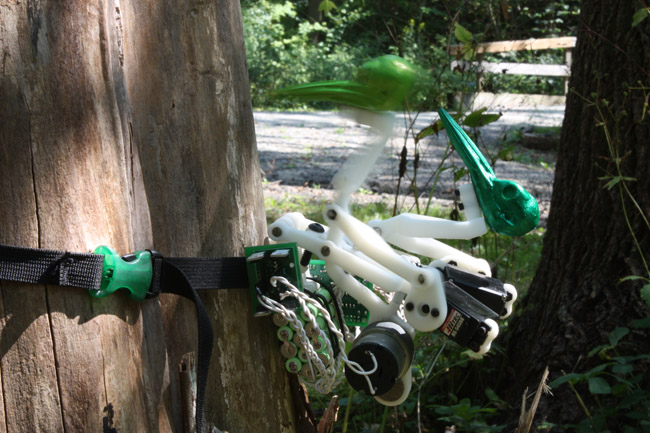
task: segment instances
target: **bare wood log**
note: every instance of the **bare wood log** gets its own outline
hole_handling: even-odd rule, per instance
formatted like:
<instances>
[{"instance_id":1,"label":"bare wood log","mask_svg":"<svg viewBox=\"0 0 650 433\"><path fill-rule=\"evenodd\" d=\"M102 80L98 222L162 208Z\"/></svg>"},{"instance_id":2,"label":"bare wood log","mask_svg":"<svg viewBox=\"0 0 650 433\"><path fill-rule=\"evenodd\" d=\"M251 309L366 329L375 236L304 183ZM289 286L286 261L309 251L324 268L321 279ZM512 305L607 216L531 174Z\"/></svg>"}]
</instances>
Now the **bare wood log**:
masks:
<instances>
[{"instance_id":1,"label":"bare wood log","mask_svg":"<svg viewBox=\"0 0 650 433\"><path fill-rule=\"evenodd\" d=\"M551 64L536 64L520 63L502 62L498 63L486 62L476 62L452 61L451 68L452 70L459 66L462 70L471 67L482 73L488 73L516 75L554 76L563 77L569 77L570 74L569 65Z\"/></svg>"},{"instance_id":2,"label":"bare wood log","mask_svg":"<svg viewBox=\"0 0 650 433\"><path fill-rule=\"evenodd\" d=\"M262 244L265 231L262 192L247 74L241 16L238 1L204 2L180 2L173 0L142 0L129 4L128 15L134 18L124 23L125 49L130 99L139 103L132 107L133 138L141 151L146 192L150 203L155 248L170 255L215 257L242 255L244 245ZM252 317L248 290L231 290L202 295L213 323L215 338L206 399L206 421L230 432L289 432L298 430L291 388L269 319ZM161 299L171 363L176 366L183 354L196 351L196 324L181 318L195 317L194 306L186 300L164 295ZM141 25L143 21L157 22L154 31ZM178 389L177 380L173 379L171 389Z\"/></svg>"},{"instance_id":3,"label":"bare wood log","mask_svg":"<svg viewBox=\"0 0 650 433\"><path fill-rule=\"evenodd\" d=\"M119 68L119 42L115 36L114 3L73 1L63 3L43 1L39 2L3 2L0 41L4 61L0 79L0 164L3 174L0 180L0 222L0 243L86 252L103 243L125 252L151 244L145 200L135 203L143 187L137 173L137 154L129 141L124 120L128 112L123 95L124 77ZM6 426L8 432L100 431L105 426L121 431L171 431L169 395L165 396L168 378L159 304L151 302L140 305L119 296L96 301L79 289L1 283L3 311L0 326L0 358Z\"/></svg>"},{"instance_id":4,"label":"bare wood log","mask_svg":"<svg viewBox=\"0 0 650 433\"><path fill-rule=\"evenodd\" d=\"M563 49L571 49L575 47L576 37L559 37L557 38L547 38L507 41L499 41L477 44L476 51L477 54L486 53L491 53L515 51L532 50ZM451 45L448 50L452 54L457 54L463 49L464 45Z\"/></svg>"},{"instance_id":5,"label":"bare wood log","mask_svg":"<svg viewBox=\"0 0 650 433\"><path fill-rule=\"evenodd\" d=\"M197 388L196 379L196 366L194 353L192 352L183 356L179 365L179 381L181 393L181 401L183 416L183 433L196 433L196 421L195 423L196 411Z\"/></svg>"},{"instance_id":6,"label":"bare wood log","mask_svg":"<svg viewBox=\"0 0 650 433\"><path fill-rule=\"evenodd\" d=\"M330 401L318 425L318 433L332 433L334 424L336 422L340 406L339 405L339 397L335 394Z\"/></svg>"},{"instance_id":7,"label":"bare wood log","mask_svg":"<svg viewBox=\"0 0 650 433\"><path fill-rule=\"evenodd\" d=\"M86 252L103 243L123 253L152 246L170 255L241 255L244 245L260 244L264 230L263 206L247 78L239 3L225 2L76 0L65 2L2 2L0 92L0 215L0 243ZM3 309L0 324L0 372L3 384L2 403L7 432L60 431L181 431L179 378L168 370L187 352L196 351L195 309L189 301L170 295L138 304L118 295L96 301L79 289L2 283L0 293ZM289 382L267 320L252 318L247 290L205 295L216 335L207 395L206 419L233 432L292 432L298 430Z\"/></svg>"},{"instance_id":8,"label":"bare wood log","mask_svg":"<svg viewBox=\"0 0 650 433\"><path fill-rule=\"evenodd\" d=\"M546 383L549 373L548 367L546 367L539 384L532 403L529 409L526 408L527 393L528 389L527 387L525 390L522 397L522 405L517 429L515 433L529 433L541 398L542 392L548 393L549 388Z\"/></svg>"}]
</instances>

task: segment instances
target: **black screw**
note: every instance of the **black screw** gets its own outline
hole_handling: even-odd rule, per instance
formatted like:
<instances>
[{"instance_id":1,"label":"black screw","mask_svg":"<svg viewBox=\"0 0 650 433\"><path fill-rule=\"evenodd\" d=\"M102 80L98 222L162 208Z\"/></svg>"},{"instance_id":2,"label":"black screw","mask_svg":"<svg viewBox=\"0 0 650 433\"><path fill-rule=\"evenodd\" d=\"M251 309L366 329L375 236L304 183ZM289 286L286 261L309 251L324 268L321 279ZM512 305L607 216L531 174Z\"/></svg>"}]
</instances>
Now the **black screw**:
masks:
<instances>
[{"instance_id":1,"label":"black screw","mask_svg":"<svg viewBox=\"0 0 650 433\"><path fill-rule=\"evenodd\" d=\"M423 274L419 274L418 277L418 281L420 284L424 284L426 280L424 275Z\"/></svg>"},{"instance_id":2,"label":"black screw","mask_svg":"<svg viewBox=\"0 0 650 433\"><path fill-rule=\"evenodd\" d=\"M411 302L407 302L409 303L406 303L405 307L407 311L412 311L414 308L414 304Z\"/></svg>"},{"instance_id":3,"label":"black screw","mask_svg":"<svg viewBox=\"0 0 650 433\"><path fill-rule=\"evenodd\" d=\"M440 315L440 311L436 308L432 308L431 311L431 315L434 317L438 317Z\"/></svg>"},{"instance_id":4,"label":"black screw","mask_svg":"<svg viewBox=\"0 0 650 433\"><path fill-rule=\"evenodd\" d=\"M333 209L331 209L327 211L327 217L332 220L335 220L337 216L337 212Z\"/></svg>"},{"instance_id":5,"label":"black screw","mask_svg":"<svg viewBox=\"0 0 650 433\"><path fill-rule=\"evenodd\" d=\"M274 227L272 230L272 235L275 237L281 237L282 235L282 229L279 227Z\"/></svg>"},{"instance_id":6,"label":"black screw","mask_svg":"<svg viewBox=\"0 0 650 433\"><path fill-rule=\"evenodd\" d=\"M321 248L321 255L325 257L329 256L330 252L330 248L327 246L325 246Z\"/></svg>"},{"instance_id":7,"label":"black screw","mask_svg":"<svg viewBox=\"0 0 650 433\"><path fill-rule=\"evenodd\" d=\"M422 313L426 315L427 314L430 312L430 306L427 304L423 304L421 307L421 309Z\"/></svg>"},{"instance_id":8,"label":"black screw","mask_svg":"<svg viewBox=\"0 0 650 433\"><path fill-rule=\"evenodd\" d=\"M464 205L463 203L459 203L458 206L459 210L462 210L460 211L464 210Z\"/></svg>"},{"instance_id":9,"label":"black screw","mask_svg":"<svg viewBox=\"0 0 650 433\"><path fill-rule=\"evenodd\" d=\"M324 233L324 228L321 224L317 223L311 223L308 227L308 229L318 233Z\"/></svg>"}]
</instances>

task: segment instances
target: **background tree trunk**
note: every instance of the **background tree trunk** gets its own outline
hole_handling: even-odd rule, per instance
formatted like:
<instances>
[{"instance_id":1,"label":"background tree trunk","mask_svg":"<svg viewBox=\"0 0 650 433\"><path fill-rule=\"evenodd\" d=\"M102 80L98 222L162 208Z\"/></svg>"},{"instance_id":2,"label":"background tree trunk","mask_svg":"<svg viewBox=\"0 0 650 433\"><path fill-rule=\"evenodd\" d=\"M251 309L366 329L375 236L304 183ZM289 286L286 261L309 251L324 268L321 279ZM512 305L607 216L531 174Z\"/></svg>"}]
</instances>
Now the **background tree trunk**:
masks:
<instances>
[{"instance_id":1,"label":"background tree trunk","mask_svg":"<svg viewBox=\"0 0 650 433\"><path fill-rule=\"evenodd\" d=\"M610 180L601 178L617 171L601 122L605 120L611 133L613 147L621 159L622 174L636 179L626 183L646 217L650 219L650 117L644 108L644 91L627 87L650 86L650 21L646 20L635 28L631 27L633 12L642 6L641 2L592 0L583 2L577 45L575 51L565 117L562 131L551 207L540 267L527 295L517 310L525 312L511 321L507 334L507 377L512 379L504 386L508 401L518 401L525 386L535 389L545 366L550 365L551 380L566 372L586 370L602 362L598 357L585 357L591 348L607 342L607 334L617 326L626 326L634 319L647 316L650 311L639 295L640 282L620 282L621 278L631 275L648 276L639 253L650 259L650 231L627 196L622 203L619 185L609 190L603 187ZM539 416L557 422L575 421L584 416L569 388L565 386L554 390L554 397L543 398ZM637 332L630 337L639 353L648 353L650 345L646 332ZM626 222L625 213L642 248L637 248ZM588 101L596 101L606 115L601 120L594 104Z\"/></svg>"},{"instance_id":2,"label":"background tree trunk","mask_svg":"<svg viewBox=\"0 0 650 433\"><path fill-rule=\"evenodd\" d=\"M167 255L241 255L244 246L258 243L265 228L238 2L84 1L57 2L0 0L0 170L0 243L73 251L89 251L104 243L122 253L152 247ZM128 432L181 431L177 367L183 353L196 350L196 311L188 301L170 296L138 303L117 294L97 301L80 289L0 283L0 432ZM268 321L252 319L246 290L204 296L217 335L209 379L205 419L230 432L296 431L289 384Z\"/></svg>"}]
</instances>

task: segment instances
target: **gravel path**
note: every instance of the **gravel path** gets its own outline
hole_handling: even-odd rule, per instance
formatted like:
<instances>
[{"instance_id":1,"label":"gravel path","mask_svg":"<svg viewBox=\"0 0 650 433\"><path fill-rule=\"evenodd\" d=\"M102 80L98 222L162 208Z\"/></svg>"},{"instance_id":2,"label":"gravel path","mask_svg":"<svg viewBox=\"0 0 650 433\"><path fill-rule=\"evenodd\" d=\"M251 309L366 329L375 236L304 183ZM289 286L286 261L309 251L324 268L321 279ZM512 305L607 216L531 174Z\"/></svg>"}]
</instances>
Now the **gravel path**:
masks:
<instances>
[{"instance_id":1,"label":"gravel path","mask_svg":"<svg viewBox=\"0 0 650 433\"><path fill-rule=\"evenodd\" d=\"M255 112L254 116L261 168L264 179L264 194L278 200L295 195L317 200L332 200L333 194L329 182L349 155L362 150L371 137L370 131L335 112ZM498 178L516 180L536 197L539 202L543 225L548 214L553 180L554 152L535 151L517 146L507 155L513 160L505 161L499 159L493 167ZM351 200L364 203L382 200L393 203L396 189L399 154L404 145L408 124L413 123L412 130L417 133L439 118L436 113L422 113L410 123L403 115L398 115L393 137L387 144L381 157L363 185L363 193L355 194ZM564 106L521 108L504 110L499 121L483 127L477 141L487 159L503 150L505 133L514 128L529 128L533 126L560 126L564 115ZM444 156L448 140L442 133L420 141L420 160L418 172L418 190L427 192L419 195L425 201L431 189L431 178ZM443 170L433 193L434 200L447 204L452 197L454 188L453 170ZM407 179L402 181L401 194L409 196L403 203L402 211L408 211L414 202L413 192L407 189L413 174L414 141L410 137L406 142L408 157ZM462 167L463 163L457 155L453 154L443 162L443 167ZM551 168L545 168L540 161L548 162Z\"/></svg>"}]
</instances>

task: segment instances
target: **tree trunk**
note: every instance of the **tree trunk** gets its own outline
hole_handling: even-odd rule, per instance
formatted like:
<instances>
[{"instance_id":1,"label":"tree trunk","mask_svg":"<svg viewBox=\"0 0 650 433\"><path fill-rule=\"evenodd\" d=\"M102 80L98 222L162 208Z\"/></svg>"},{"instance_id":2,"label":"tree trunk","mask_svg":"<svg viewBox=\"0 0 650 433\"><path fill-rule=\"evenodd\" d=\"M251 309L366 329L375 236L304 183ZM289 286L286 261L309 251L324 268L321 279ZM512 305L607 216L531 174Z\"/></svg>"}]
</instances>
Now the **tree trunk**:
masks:
<instances>
[{"instance_id":1,"label":"tree trunk","mask_svg":"<svg viewBox=\"0 0 650 433\"><path fill-rule=\"evenodd\" d=\"M590 358L586 356L590 349L607 342L607 334L617 326L626 326L634 319L647 316L650 311L639 295L640 281L620 282L621 278L631 275L649 276L641 255L650 260L650 231L641 217L650 218L650 150L647 140L650 135L650 114L644 111L644 97L650 84L650 19L635 27L631 27L633 13L643 2L593 0L583 2L579 30L561 139L551 207L540 266L527 295L518 308L522 313L509 325L506 370L510 379L504 390L510 401L518 401L525 386L534 390L545 366L549 364L552 380L564 372L584 371L603 362L596 356ZM538 417L557 422L573 422L585 416L568 386L554 390L554 397L544 397ZM643 211L636 209L620 183L609 189L605 187L608 174L616 174L616 155L621 156L621 173L636 180L624 182ZM648 353L650 345L646 332L637 331L625 340L635 342L637 353ZM603 121L611 134L611 146L607 143ZM631 88L645 86L645 91ZM634 241L630 226L638 242Z\"/></svg>"},{"instance_id":2,"label":"tree trunk","mask_svg":"<svg viewBox=\"0 0 650 433\"><path fill-rule=\"evenodd\" d=\"M243 32L238 2L212 2L182 6L175 1L134 1L128 15L135 17L125 27L126 64L129 81L129 94L133 104L133 140L139 147L143 160L143 172L150 209L156 249L169 255L213 257L243 255L243 246L261 244L265 230L261 183L245 59ZM208 387L206 419L215 422L219 428L233 432L270 432L291 431L295 428L289 385L269 320L253 317L247 290L215 293L202 297L212 316L215 340ZM164 295L162 302L168 340L170 365L176 365L185 352L196 350L196 322L182 318L196 316L191 302ZM139 24L146 19L153 21L155 31Z\"/></svg>"},{"instance_id":3,"label":"tree trunk","mask_svg":"<svg viewBox=\"0 0 650 433\"><path fill-rule=\"evenodd\" d=\"M72 251L89 251L105 243L121 253L152 247L167 255L217 256L242 254L243 246L259 243L264 229L259 173L245 64L241 21L237 2L110 1L69 1L65 2L0 0L0 48L1 56L0 103L0 243ZM80 289L0 283L0 432L153 432L182 431L177 367L183 353L196 350L195 308L185 300L169 295L139 303L117 294L97 301ZM296 431L291 390L267 320L252 319L247 290L207 295L203 298L213 318L216 337L208 388L205 419L230 432Z\"/></svg>"}]
</instances>

